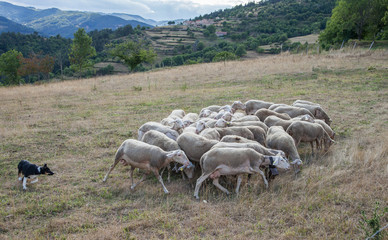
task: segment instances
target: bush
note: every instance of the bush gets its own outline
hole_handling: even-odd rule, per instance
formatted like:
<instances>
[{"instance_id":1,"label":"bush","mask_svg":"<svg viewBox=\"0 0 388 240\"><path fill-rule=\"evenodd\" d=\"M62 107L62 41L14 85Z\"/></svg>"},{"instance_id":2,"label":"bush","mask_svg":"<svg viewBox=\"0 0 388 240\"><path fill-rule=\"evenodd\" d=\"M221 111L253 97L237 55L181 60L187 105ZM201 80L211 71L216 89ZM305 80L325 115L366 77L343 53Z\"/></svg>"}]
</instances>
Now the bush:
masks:
<instances>
[{"instance_id":1,"label":"bush","mask_svg":"<svg viewBox=\"0 0 388 240\"><path fill-rule=\"evenodd\" d=\"M96 75L100 75L101 76L105 75L109 75L113 73L114 69L114 67L113 66L109 64L108 66L101 68L96 71Z\"/></svg>"}]
</instances>

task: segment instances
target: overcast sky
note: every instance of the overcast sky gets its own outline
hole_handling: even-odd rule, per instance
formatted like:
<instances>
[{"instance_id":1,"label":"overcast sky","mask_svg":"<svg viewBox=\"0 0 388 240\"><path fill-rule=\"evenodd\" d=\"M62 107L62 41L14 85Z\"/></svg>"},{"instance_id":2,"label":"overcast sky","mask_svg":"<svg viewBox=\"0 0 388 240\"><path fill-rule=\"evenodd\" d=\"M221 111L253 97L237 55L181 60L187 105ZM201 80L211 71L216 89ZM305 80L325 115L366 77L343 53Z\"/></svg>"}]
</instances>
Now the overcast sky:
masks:
<instances>
[{"instance_id":1,"label":"overcast sky","mask_svg":"<svg viewBox=\"0 0 388 240\"><path fill-rule=\"evenodd\" d=\"M73 10L97 12L112 13L124 13L138 15L155 20L163 20L186 19L192 18L221 9L230 8L236 5L252 2L254 0L109 0L111 1L105 0L4 0L15 5L26 6L31 6L40 9L52 8L53 7L63 10Z\"/></svg>"}]
</instances>

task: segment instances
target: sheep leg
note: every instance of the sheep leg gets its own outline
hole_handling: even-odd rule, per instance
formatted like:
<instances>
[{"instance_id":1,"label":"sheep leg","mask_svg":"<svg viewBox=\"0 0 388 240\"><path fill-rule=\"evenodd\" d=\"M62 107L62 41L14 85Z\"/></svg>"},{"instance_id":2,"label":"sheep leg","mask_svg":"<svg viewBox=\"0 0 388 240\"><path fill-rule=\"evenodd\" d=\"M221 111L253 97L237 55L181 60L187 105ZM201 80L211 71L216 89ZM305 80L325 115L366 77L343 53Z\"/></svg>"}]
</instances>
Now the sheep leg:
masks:
<instances>
[{"instance_id":1,"label":"sheep leg","mask_svg":"<svg viewBox=\"0 0 388 240\"><path fill-rule=\"evenodd\" d=\"M133 173L135 169L135 168L131 166L130 173L131 182L131 186L133 186L134 182L133 184Z\"/></svg>"},{"instance_id":2,"label":"sheep leg","mask_svg":"<svg viewBox=\"0 0 388 240\"><path fill-rule=\"evenodd\" d=\"M144 173L141 179L141 180L136 183L131 185L131 190L132 190L139 184L145 180L148 174L149 173Z\"/></svg>"},{"instance_id":3,"label":"sheep leg","mask_svg":"<svg viewBox=\"0 0 388 240\"><path fill-rule=\"evenodd\" d=\"M163 176L163 174L166 168L167 168L168 172L168 176L167 180L169 184L170 182L171 169L170 165L167 165L167 166L163 168L160 174L160 176Z\"/></svg>"},{"instance_id":4,"label":"sheep leg","mask_svg":"<svg viewBox=\"0 0 388 240\"><path fill-rule=\"evenodd\" d=\"M263 171L259 170L257 172L262 176L264 184L265 184L266 189L268 189L268 182Z\"/></svg>"},{"instance_id":5,"label":"sheep leg","mask_svg":"<svg viewBox=\"0 0 388 240\"><path fill-rule=\"evenodd\" d=\"M239 190L242 180L242 176L240 175L238 175L237 181L236 192L237 196L239 194Z\"/></svg>"},{"instance_id":6,"label":"sheep leg","mask_svg":"<svg viewBox=\"0 0 388 240\"><path fill-rule=\"evenodd\" d=\"M168 194L169 192L165 186L163 180L161 176L159 175L158 170L154 171L153 172L155 176L161 184L163 188L165 194Z\"/></svg>"},{"instance_id":7,"label":"sheep leg","mask_svg":"<svg viewBox=\"0 0 388 240\"><path fill-rule=\"evenodd\" d=\"M209 177L211 173L203 175L200 175L202 176L198 178L196 184L195 190L194 193L194 197L197 199L199 199L198 194L200 188L204 180L205 180Z\"/></svg>"},{"instance_id":8,"label":"sheep leg","mask_svg":"<svg viewBox=\"0 0 388 240\"><path fill-rule=\"evenodd\" d=\"M312 151L312 155L314 155L314 148L313 141L310 142L310 143Z\"/></svg>"},{"instance_id":9,"label":"sheep leg","mask_svg":"<svg viewBox=\"0 0 388 240\"><path fill-rule=\"evenodd\" d=\"M114 165L113 163L105 176L103 180L103 182L107 182L106 181L108 177L111 172L119 162L120 160L121 159L116 159L114 163Z\"/></svg>"},{"instance_id":10,"label":"sheep leg","mask_svg":"<svg viewBox=\"0 0 388 240\"><path fill-rule=\"evenodd\" d=\"M219 179L218 177L213 179L213 184L217 187L222 191L228 195L231 193L225 188L219 184Z\"/></svg>"}]
</instances>

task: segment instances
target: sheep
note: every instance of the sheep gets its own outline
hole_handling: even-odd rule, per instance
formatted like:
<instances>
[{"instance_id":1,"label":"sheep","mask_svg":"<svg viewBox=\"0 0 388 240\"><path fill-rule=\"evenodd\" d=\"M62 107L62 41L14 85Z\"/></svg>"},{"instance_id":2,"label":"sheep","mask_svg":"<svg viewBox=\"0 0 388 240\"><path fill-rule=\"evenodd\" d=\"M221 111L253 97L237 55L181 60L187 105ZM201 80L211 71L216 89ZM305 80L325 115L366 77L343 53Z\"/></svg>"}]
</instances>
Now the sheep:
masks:
<instances>
[{"instance_id":1,"label":"sheep","mask_svg":"<svg viewBox=\"0 0 388 240\"><path fill-rule=\"evenodd\" d=\"M239 127L244 126L248 128L253 134L256 141L262 144L264 144L266 133L266 131L268 128L265 124L259 121L249 122L236 122L238 123L232 122L226 122L225 120L221 119L219 120L218 120L215 126L216 127L222 128L227 127Z\"/></svg>"},{"instance_id":2,"label":"sheep","mask_svg":"<svg viewBox=\"0 0 388 240\"><path fill-rule=\"evenodd\" d=\"M255 113L258 110L264 108L268 109L274 103L270 102L267 102L259 100L250 100L246 102L245 103L246 108L245 110L247 115L251 115Z\"/></svg>"},{"instance_id":3,"label":"sheep","mask_svg":"<svg viewBox=\"0 0 388 240\"><path fill-rule=\"evenodd\" d=\"M242 118L246 116L247 116L245 112L237 112L233 114L233 118L234 120Z\"/></svg>"},{"instance_id":4,"label":"sheep","mask_svg":"<svg viewBox=\"0 0 388 240\"><path fill-rule=\"evenodd\" d=\"M182 119L184 126L186 127L198 121L199 117L200 116L196 113L189 113L185 115Z\"/></svg>"},{"instance_id":5,"label":"sheep","mask_svg":"<svg viewBox=\"0 0 388 240\"><path fill-rule=\"evenodd\" d=\"M269 107L268 110L272 110L272 111L276 108L280 106L291 106L287 104L279 103L281 104L274 104Z\"/></svg>"},{"instance_id":6,"label":"sheep","mask_svg":"<svg viewBox=\"0 0 388 240\"><path fill-rule=\"evenodd\" d=\"M244 143L258 145L260 146L261 150L257 152L264 154L265 155L279 155L283 157L286 157L285 153L283 151L275 149L268 148L264 145L255 141L251 140L235 135L226 135L228 136L224 136L220 141L221 144L221 142L228 143Z\"/></svg>"},{"instance_id":7,"label":"sheep","mask_svg":"<svg viewBox=\"0 0 388 240\"><path fill-rule=\"evenodd\" d=\"M199 120L196 124L196 129L195 133L198 134L200 134L203 130L207 128L206 123L204 120Z\"/></svg>"},{"instance_id":8,"label":"sheep","mask_svg":"<svg viewBox=\"0 0 388 240\"><path fill-rule=\"evenodd\" d=\"M303 108L309 110L313 115L316 119L320 119L324 120L330 127L330 125L332 121L331 119L326 112L322 109L320 105L312 103L313 104L306 104L298 102L296 103L294 103L293 106Z\"/></svg>"},{"instance_id":9,"label":"sheep","mask_svg":"<svg viewBox=\"0 0 388 240\"><path fill-rule=\"evenodd\" d=\"M160 147L161 149L165 151L169 151L180 150L180 148L177 142L167 137L167 136L160 132L154 130L150 130L144 134L141 140L141 141L149 144L152 145ZM184 170L186 174L189 178L192 178L194 168L189 168L191 169L186 169ZM168 173L168 182L170 182L170 178L171 172L170 165L167 165ZM163 174L165 168L164 167L160 175L164 175Z\"/></svg>"},{"instance_id":10,"label":"sheep","mask_svg":"<svg viewBox=\"0 0 388 240\"><path fill-rule=\"evenodd\" d=\"M247 106L240 101L234 101L232 105L231 104L231 108L235 111L234 112L238 110L242 110L245 111L246 107Z\"/></svg>"},{"instance_id":11,"label":"sheep","mask_svg":"<svg viewBox=\"0 0 388 240\"><path fill-rule=\"evenodd\" d=\"M258 117L260 121L264 122L264 120L269 116L273 116L271 115L277 116L277 117L285 120L289 120L291 119L287 114L283 113L278 113L274 111L266 109L260 109L256 111L254 115Z\"/></svg>"},{"instance_id":12,"label":"sheep","mask_svg":"<svg viewBox=\"0 0 388 240\"><path fill-rule=\"evenodd\" d=\"M321 145L324 143L325 147L325 151L327 151L330 146L333 142L330 137L321 125L316 123L312 123L304 121L297 121L293 123L287 128L286 132L293 138L295 142L295 146L297 147L301 141L304 142L310 142L312 150L313 155L314 154L314 150L313 143L315 141L317 145L317 149L320 149Z\"/></svg>"},{"instance_id":13,"label":"sheep","mask_svg":"<svg viewBox=\"0 0 388 240\"><path fill-rule=\"evenodd\" d=\"M233 118L232 122L237 122L252 121L259 121L261 120L257 117L253 115L248 115L238 118Z\"/></svg>"},{"instance_id":14,"label":"sheep","mask_svg":"<svg viewBox=\"0 0 388 240\"><path fill-rule=\"evenodd\" d=\"M162 178L159 174L159 170L164 167L168 165L170 162L174 161L183 165L183 168L190 168L195 166L190 162L185 154L182 150L170 151L164 151L159 147L148 144L137 140L131 139L126 139L121 145L118 149L115 156L115 160L113 164L108 171L103 180L105 183L110 173L119 162L122 162L125 166L130 164L131 168L130 172L131 184L131 191L140 183L145 180L146 176L151 172L152 172L161 184L165 193L168 194L169 192L166 188L163 182ZM142 169L146 171L140 181L134 184L133 181L133 171L137 168Z\"/></svg>"},{"instance_id":15,"label":"sheep","mask_svg":"<svg viewBox=\"0 0 388 240\"><path fill-rule=\"evenodd\" d=\"M291 164L293 165L296 174L299 170L300 172L299 167L302 163L296 147L294 139L288 134L285 131L281 126L274 126L270 127L267 133L266 144L267 147L273 149L281 150L285 153L288 158L292 160Z\"/></svg>"},{"instance_id":16,"label":"sheep","mask_svg":"<svg viewBox=\"0 0 388 240\"><path fill-rule=\"evenodd\" d=\"M307 114L311 116L312 117L314 117L312 113L308 110L304 108L302 108L291 106L280 106L276 108L273 111L280 113L284 113L288 114L291 118L296 117L298 116Z\"/></svg>"},{"instance_id":17,"label":"sheep","mask_svg":"<svg viewBox=\"0 0 388 240\"><path fill-rule=\"evenodd\" d=\"M280 126L284 128L285 131L288 127L293 121L291 120L285 120L278 117L274 115L273 116L269 116L264 120L264 124L268 127L276 126Z\"/></svg>"},{"instance_id":18,"label":"sheep","mask_svg":"<svg viewBox=\"0 0 388 240\"><path fill-rule=\"evenodd\" d=\"M303 115L301 115L293 118L290 120L295 121L305 121L309 122L314 123L316 119L315 119L309 115L307 114Z\"/></svg>"},{"instance_id":19,"label":"sheep","mask_svg":"<svg viewBox=\"0 0 388 240\"><path fill-rule=\"evenodd\" d=\"M279 156L266 156L261 154L250 148L215 148L210 150L201 157L200 164L202 171L202 175L197 180L194 195L195 199L199 199L198 193L203 182L209 177L213 180L213 184L226 194L230 194L228 190L223 187L219 184L219 177L223 175L238 175L235 193L238 194L240 185L242 180L242 174L246 173L248 174L259 173L262 177L266 188L268 188L268 182L265 177L264 173L260 169L261 166L268 166L273 165L280 169L288 170L290 166L286 159Z\"/></svg>"},{"instance_id":20,"label":"sheep","mask_svg":"<svg viewBox=\"0 0 388 240\"><path fill-rule=\"evenodd\" d=\"M210 140L206 138L196 134L190 133L183 133L178 137L177 142L179 146L187 155L187 156L191 161L199 163L200 159L204 153L208 151L214 145L219 142L215 140Z\"/></svg>"},{"instance_id":21,"label":"sheep","mask_svg":"<svg viewBox=\"0 0 388 240\"><path fill-rule=\"evenodd\" d=\"M209 117L213 112L208 109L202 109L199 115L199 118L202 118Z\"/></svg>"},{"instance_id":22,"label":"sheep","mask_svg":"<svg viewBox=\"0 0 388 240\"><path fill-rule=\"evenodd\" d=\"M211 149L218 148L223 148L227 147L234 148L250 148L261 154L265 155L276 156L274 155L279 155L283 157L285 157L285 153L283 151L279 150L275 150L267 148L260 144L254 141L246 142L247 143L240 142L242 143L236 142L224 142L220 141L220 142L214 145Z\"/></svg>"},{"instance_id":23,"label":"sheep","mask_svg":"<svg viewBox=\"0 0 388 240\"><path fill-rule=\"evenodd\" d=\"M219 141L221 137L221 136L218 131L214 128L206 128L206 129L202 131L199 135L206 138L211 140L215 140Z\"/></svg>"},{"instance_id":24,"label":"sheep","mask_svg":"<svg viewBox=\"0 0 388 240\"><path fill-rule=\"evenodd\" d=\"M232 127L249 126L257 126L263 128L264 131L267 131L268 127L262 122L258 121L253 121L235 122L228 122L222 119L220 119L216 122L215 127Z\"/></svg>"},{"instance_id":25,"label":"sheep","mask_svg":"<svg viewBox=\"0 0 388 240\"><path fill-rule=\"evenodd\" d=\"M177 110L173 110L170 114L169 117L174 118L174 119L178 118L182 119L185 115L185 111L181 109L175 109Z\"/></svg>"},{"instance_id":26,"label":"sheep","mask_svg":"<svg viewBox=\"0 0 388 240\"><path fill-rule=\"evenodd\" d=\"M294 104L302 104L313 105L320 106L320 104L319 104L305 100L297 100L292 104L294 107Z\"/></svg>"},{"instance_id":27,"label":"sheep","mask_svg":"<svg viewBox=\"0 0 388 240\"><path fill-rule=\"evenodd\" d=\"M182 123L179 127L175 126L178 124L174 124L173 128L168 127L156 122L148 122L144 124L139 128L138 133L138 140L141 140L143 136L147 131L151 130L155 130L160 132L164 134L168 137L174 140L176 140L179 135L180 134L176 131L182 128L184 124L180 121L180 123Z\"/></svg>"},{"instance_id":28,"label":"sheep","mask_svg":"<svg viewBox=\"0 0 388 240\"><path fill-rule=\"evenodd\" d=\"M335 134L335 133L329 125L325 123L327 122L324 121L319 119L315 119L314 122L320 124L325 130L328 134L332 140L334 140Z\"/></svg>"},{"instance_id":29,"label":"sheep","mask_svg":"<svg viewBox=\"0 0 388 240\"><path fill-rule=\"evenodd\" d=\"M253 140L254 138L254 136L252 132L246 127L229 127L227 128L213 128L220 134L220 138L218 140L227 135L236 135L240 136Z\"/></svg>"},{"instance_id":30,"label":"sheep","mask_svg":"<svg viewBox=\"0 0 388 240\"><path fill-rule=\"evenodd\" d=\"M179 146L176 141L175 141L168 137L164 134L158 131L154 130L150 130L145 133L142 138L141 141L147 143L151 145L157 146L164 150L165 151L169 151L180 150Z\"/></svg>"},{"instance_id":31,"label":"sheep","mask_svg":"<svg viewBox=\"0 0 388 240\"><path fill-rule=\"evenodd\" d=\"M247 139L245 138L240 136L234 135L227 135L223 137L222 137L220 141L221 142L227 142L244 143L258 143L254 140Z\"/></svg>"},{"instance_id":32,"label":"sheep","mask_svg":"<svg viewBox=\"0 0 388 240\"><path fill-rule=\"evenodd\" d=\"M182 119L178 118L174 118L168 117L163 119L162 119L160 123L165 126L166 126L178 131L178 132L184 128L185 127L183 122Z\"/></svg>"},{"instance_id":33,"label":"sheep","mask_svg":"<svg viewBox=\"0 0 388 240\"><path fill-rule=\"evenodd\" d=\"M205 117L209 116L212 112L218 112L221 106L217 105L212 105L201 109L199 116L201 119L201 117Z\"/></svg>"}]
</instances>

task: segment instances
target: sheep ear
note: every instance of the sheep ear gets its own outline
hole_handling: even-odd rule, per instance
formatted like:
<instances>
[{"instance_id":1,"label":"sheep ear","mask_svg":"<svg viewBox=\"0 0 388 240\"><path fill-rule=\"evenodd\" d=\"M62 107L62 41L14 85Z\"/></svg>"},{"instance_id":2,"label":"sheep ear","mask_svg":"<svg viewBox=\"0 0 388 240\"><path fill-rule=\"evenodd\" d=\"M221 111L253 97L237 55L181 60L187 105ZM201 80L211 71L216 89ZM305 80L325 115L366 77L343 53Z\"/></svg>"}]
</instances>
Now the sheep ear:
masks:
<instances>
[{"instance_id":1,"label":"sheep ear","mask_svg":"<svg viewBox=\"0 0 388 240\"><path fill-rule=\"evenodd\" d=\"M169 152L167 155L168 158L171 158L175 156L176 155L176 151L172 151L174 152Z\"/></svg>"}]
</instances>

